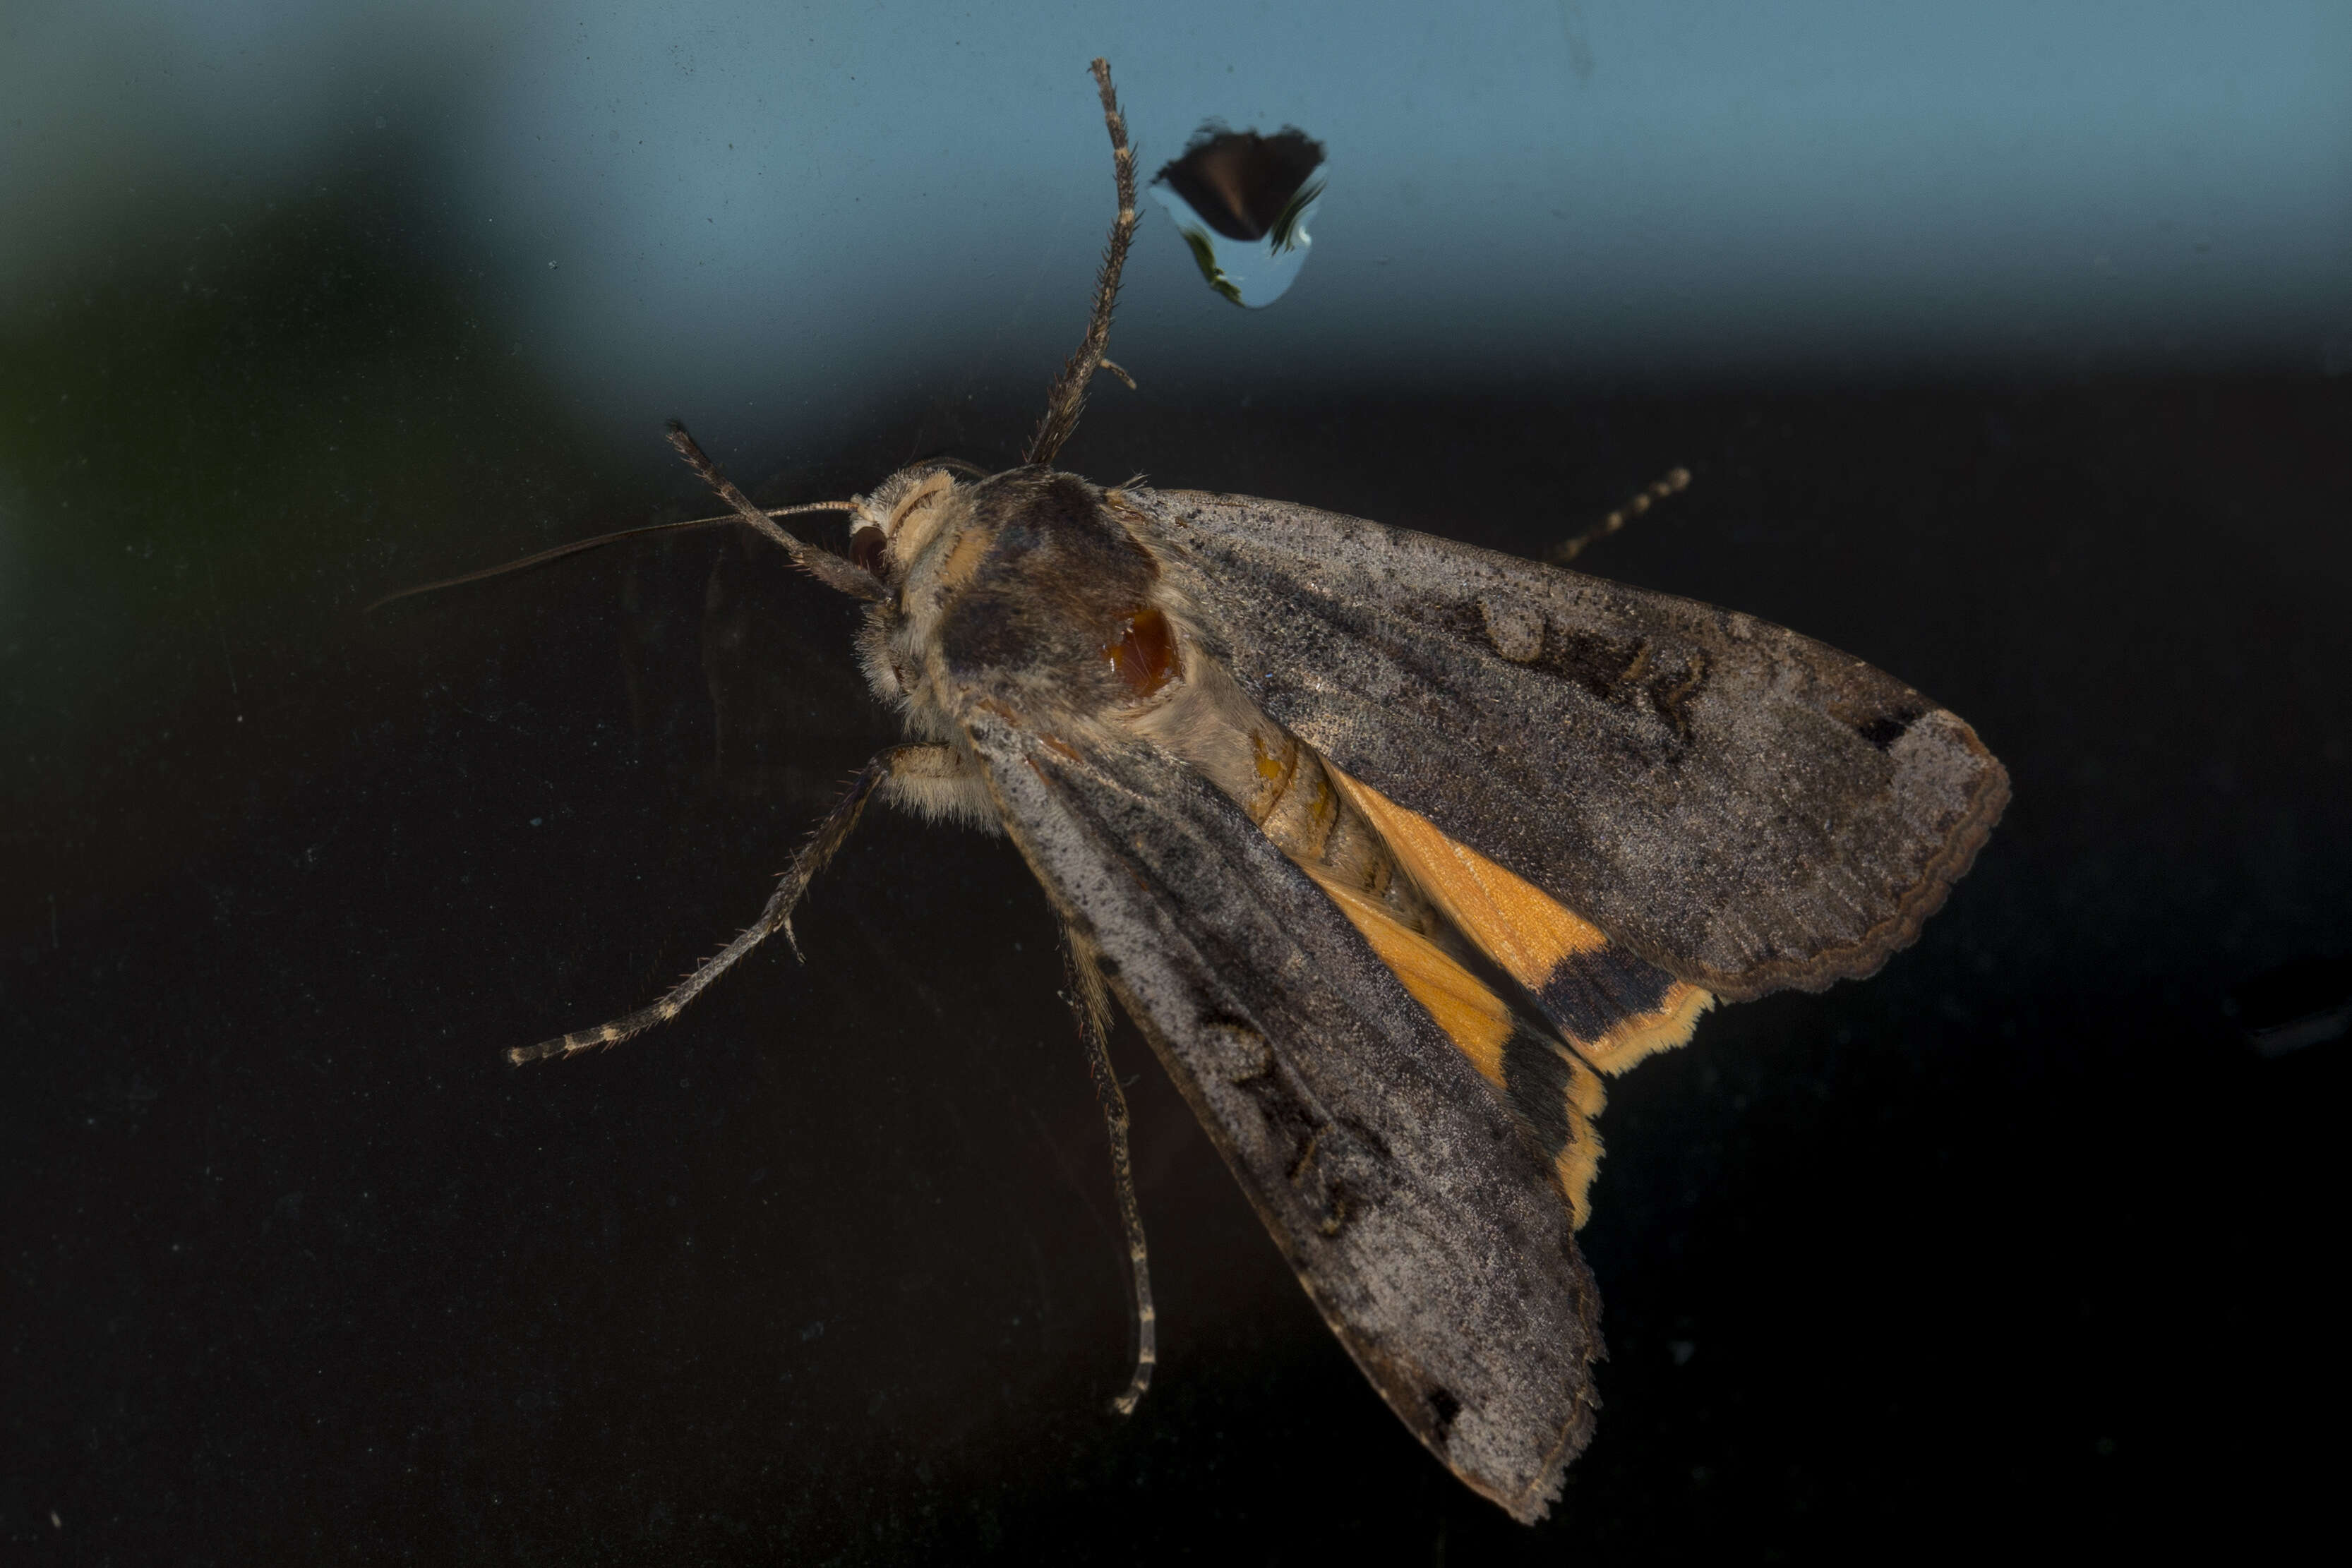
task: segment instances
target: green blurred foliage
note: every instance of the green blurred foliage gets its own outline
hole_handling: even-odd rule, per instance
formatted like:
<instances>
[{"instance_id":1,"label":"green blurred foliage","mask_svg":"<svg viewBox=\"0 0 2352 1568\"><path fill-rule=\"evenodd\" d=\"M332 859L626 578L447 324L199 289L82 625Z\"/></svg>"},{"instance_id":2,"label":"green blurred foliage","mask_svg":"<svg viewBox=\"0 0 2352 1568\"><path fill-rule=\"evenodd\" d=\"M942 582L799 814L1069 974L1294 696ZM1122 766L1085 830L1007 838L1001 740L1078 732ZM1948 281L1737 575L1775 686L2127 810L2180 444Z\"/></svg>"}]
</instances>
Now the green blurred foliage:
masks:
<instances>
[{"instance_id":1,"label":"green blurred foliage","mask_svg":"<svg viewBox=\"0 0 2352 1568\"><path fill-rule=\"evenodd\" d=\"M335 687L404 653L406 634L363 628L360 608L391 588L562 538L610 514L614 472L499 329L410 240L417 227L394 183L373 181L235 205L172 202L170 229L127 239L68 289L17 311L0 333L0 856L12 862L0 926L51 918L47 901L60 863L177 862L292 770L277 765L333 745ZM466 634L445 618L434 635Z\"/></svg>"}]
</instances>

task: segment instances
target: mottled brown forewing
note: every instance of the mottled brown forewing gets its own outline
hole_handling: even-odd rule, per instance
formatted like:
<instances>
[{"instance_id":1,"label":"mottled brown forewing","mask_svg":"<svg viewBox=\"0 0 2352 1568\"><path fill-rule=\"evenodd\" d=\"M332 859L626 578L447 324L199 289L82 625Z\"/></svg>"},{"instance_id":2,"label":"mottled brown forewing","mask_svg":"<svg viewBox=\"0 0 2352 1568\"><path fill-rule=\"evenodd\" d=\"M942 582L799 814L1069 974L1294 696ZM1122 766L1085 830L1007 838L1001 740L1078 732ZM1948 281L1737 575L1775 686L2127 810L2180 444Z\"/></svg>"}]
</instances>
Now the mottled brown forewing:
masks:
<instances>
[{"instance_id":1,"label":"mottled brown forewing","mask_svg":"<svg viewBox=\"0 0 2352 1568\"><path fill-rule=\"evenodd\" d=\"M1601 1354L1596 1290L1575 1244L1566 1207L1503 1106L1319 890L1225 798L1167 755L1138 743L1100 743L1083 754L975 705L966 723L1010 831L1060 912L1099 953L1105 974L1194 1109L1328 1322L1399 1416L1460 1478L1525 1521L1540 1516L1557 1492L1562 1469L1589 1439L1596 1406L1590 1365Z\"/></svg>"},{"instance_id":2,"label":"mottled brown forewing","mask_svg":"<svg viewBox=\"0 0 2352 1568\"><path fill-rule=\"evenodd\" d=\"M1121 497L1184 559L1236 679L1265 710L1350 772L1563 902L1643 957L1729 1000L1868 974L1911 939L1968 866L2009 799L2006 773L1964 722L1890 676L1838 651L1749 616L1301 506L1210 493L1135 491Z\"/></svg>"}]
</instances>

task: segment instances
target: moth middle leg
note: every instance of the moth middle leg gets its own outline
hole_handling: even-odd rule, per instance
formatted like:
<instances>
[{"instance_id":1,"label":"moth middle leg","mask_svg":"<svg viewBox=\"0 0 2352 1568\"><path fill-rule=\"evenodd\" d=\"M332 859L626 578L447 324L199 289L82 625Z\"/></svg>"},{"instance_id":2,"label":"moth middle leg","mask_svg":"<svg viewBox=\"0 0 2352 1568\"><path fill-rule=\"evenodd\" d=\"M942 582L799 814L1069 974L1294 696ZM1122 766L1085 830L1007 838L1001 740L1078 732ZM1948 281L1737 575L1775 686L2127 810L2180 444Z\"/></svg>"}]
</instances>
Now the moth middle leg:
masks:
<instances>
[{"instance_id":1,"label":"moth middle leg","mask_svg":"<svg viewBox=\"0 0 2352 1568\"><path fill-rule=\"evenodd\" d=\"M1156 1364L1156 1313L1151 1296L1146 1243L1135 1186L1129 1147L1130 1117L1127 1102L1107 1050L1110 1013L1108 989L1092 947L1066 923L1062 932L1065 960L1071 988L1067 998L1079 1029L1108 1134L1115 1189L1119 1209L1133 1294L1136 1360L1128 1388L1111 1402L1116 1414L1131 1415L1149 1387Z\"/></svg>"},{"instance_id":2,"label":"moth middle leg","mask_svg":"<svg viewBox=\"0 0 2352 1568\"><path fill-rule=\"evenodd\" d=\"M780 930L800 956L791 924L793 911L816 875L847 839L877 789L888 786L890 798L933 815L968 814L973 790L985 800L985 786L975 767L952 747L935 744L911 744L892 747L872 758L800 850L758 919L656 1003L602 1025L507 1052L514 1065L614 1044L673 1018L704 989L766 938Z\"/></svg>"}]
</instances>

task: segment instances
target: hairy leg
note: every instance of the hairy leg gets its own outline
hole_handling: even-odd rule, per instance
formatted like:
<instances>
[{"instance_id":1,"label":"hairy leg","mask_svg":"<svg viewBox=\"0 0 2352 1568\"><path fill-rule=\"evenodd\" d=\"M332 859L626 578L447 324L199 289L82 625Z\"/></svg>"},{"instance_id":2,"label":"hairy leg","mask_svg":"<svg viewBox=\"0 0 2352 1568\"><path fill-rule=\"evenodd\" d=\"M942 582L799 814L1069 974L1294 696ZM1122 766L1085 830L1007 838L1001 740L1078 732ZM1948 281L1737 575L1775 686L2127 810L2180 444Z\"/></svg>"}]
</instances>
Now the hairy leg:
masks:
<instances>
[{"instance_id":1,"label":"hairy leg","mask_svg":"<svg viewBox=\"0 0 2352 1568\"><path fill-rule=\"evenodd\" d=\"M1146 1242L1135 1189L1129 1142L1129 1113L1107 1050L1110 1002L1098 966L1080 937L1065 926L1064 949L1071 988L1068 999L1076 1019L1109 1135L1115 1188L1124 1231L1134 1301L1136 1362L1128 1388L1113 1401L1114 1411L1131 1415L1149 1386L1156 1362L1156 1314L1151 1297Z\"/></svg>"},{"instance_id":2,"label":"hairy leg","mask_svg":"<svg viewBox=\"0 0 2352 1568\"><path fill-rule=\"evenodd\" d=\"M600 1026L507 1052L514 1065L615 1044L676 1016L706 988L770 936L782 929L799 953L791 930L791 913L812 882L849 835L875 791L900 773L926 776L955 763L951 748L933 744L895 747L879 754L858 773L845 794L817 827L782 877L777 889L757 920L673 989L652 1005Z\"/></svg>"}]
</instances>

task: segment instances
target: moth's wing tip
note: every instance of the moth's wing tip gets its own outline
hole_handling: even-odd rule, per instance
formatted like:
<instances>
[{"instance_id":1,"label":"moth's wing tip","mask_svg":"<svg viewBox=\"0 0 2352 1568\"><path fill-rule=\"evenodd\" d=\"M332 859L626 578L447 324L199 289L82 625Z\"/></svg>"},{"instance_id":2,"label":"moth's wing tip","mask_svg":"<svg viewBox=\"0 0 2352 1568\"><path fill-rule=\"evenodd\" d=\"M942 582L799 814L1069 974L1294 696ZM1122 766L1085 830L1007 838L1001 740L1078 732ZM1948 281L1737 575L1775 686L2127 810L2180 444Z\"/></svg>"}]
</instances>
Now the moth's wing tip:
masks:
<instances>
[{"instance_id":1,"label":"moth's wing tip","mask_svg":"<svg viewBox=\"0 0 2352 1568\"><path fill-rule=\"evenodd\" d=\"M1959 816L1887 916L1852 943L1800 959L1772 959L1740 971L1681 973L1692 966L1666 964L1671 970L1713 991L1722 1003L1744 1002L1788 988L1820 993L1841 980L1861 980L1874 975L1895 954L1911 946L1969 872L2012 800L2008 771L1965 724L1947 711L1942 714L1962 731L1969 748L1982 763Z\"/></svg>"},{"instance_id":2,"label":"moth's wing tip","mask_svg":"<svg viewBox=\"0 0 2352 1568\"><path fill-rule=\"evenodd\" d=\"M1960 816L1888 917L1845 951L1824 956L1843 961L1824 966L1818 978L1797 982L1807 990L1820 991L1841 978L1865 978L1917 939L1927 921L1941 910L1957 883L1967 875L2011 800L2008 772L1965 725L1959 726L1983 764Z\"/></svg>"},{"instance_id":3,"label":"moth's wing tip","mask_svg":"<svg viewBox=\"0 0 2352 1568\"><path fill-rule=\"evenodd\" d=\"M1589 1343L1579 1385L1571 1392L1568 1415L1531 1467L1525 1465L1525 1448L1513 1474L1502 1477L1478 1468L1469 1454L1457 1455L1452 1440L1431 1441L1431 1435L1415 1427L1415 1431L1460 1481L1496 1505L1519 1524L1532 1526L1547 1518L1562 1493L1568 1469L1589 1447L1596 1432L1601 1401L1591 1383L1592 1367L1606 1357L1605 1345L1598 1335L1597 1296L1591 1300L1585 1314Z\"/></svg>"},{"instance_id":4,"label":"moth's wing tip","mask_svg":"<svg viewBox=\"0 0 2352 1568\"><path fill-rule=\"evenodd\" d=\"M1517 1523L1530 1527L1547 1519L1562 1493L1568 1468L1591 1443L1597 1422L1595 1406L1586 1403L1561 1434L1559 1442L1536 1476L1512 1492L1456 1468L1455 1475L1503 1510Z\"/></svg>"},{"instance_id":5,"label":"moth's wing tip","mask_svg":"<svg viewBox=\"0 0 2352 1568\"><path fill-rule=\"evenodd\" d=\"M1489 1494L1513 1521L1520 1525L1532 1527L1548 1518L1559 1498L1564 1483L1567 1460L1561 1460L1548 1475L1513 1497Z\"/></svg>"}]
</instances>

